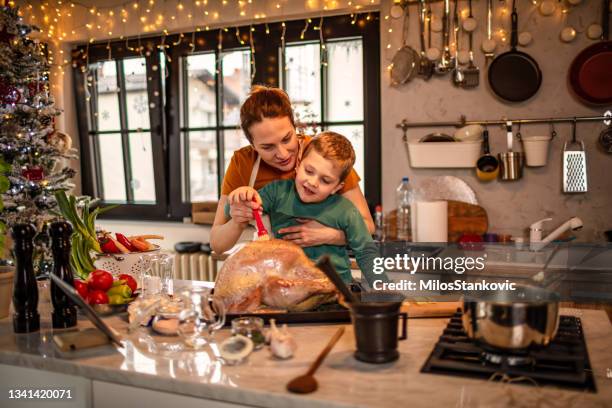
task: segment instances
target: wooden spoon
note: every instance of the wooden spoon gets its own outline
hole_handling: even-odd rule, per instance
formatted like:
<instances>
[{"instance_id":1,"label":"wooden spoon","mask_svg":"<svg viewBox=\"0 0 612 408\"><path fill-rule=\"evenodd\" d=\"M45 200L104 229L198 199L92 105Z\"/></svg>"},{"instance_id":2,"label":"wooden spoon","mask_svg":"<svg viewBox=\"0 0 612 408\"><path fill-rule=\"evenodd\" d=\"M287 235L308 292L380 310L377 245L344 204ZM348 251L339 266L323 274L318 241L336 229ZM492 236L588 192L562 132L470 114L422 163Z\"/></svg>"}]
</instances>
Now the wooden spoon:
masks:
<instances>
[{"instance_id":1,"label":"wooden spoon","mask_svg":"<svg viewBox=\"0 0 612 408\"><path fill-rule=\"evenodd\" d=\"M287 390L291 392L303 394L310 393L316 391L318 387L318 383L314 377L314 374L324 360L327 355L331 350L343 334L345 330L345 327L340 327L313 363L306 374L295 378L287 384Z\"/></svg>"}]
</instances>

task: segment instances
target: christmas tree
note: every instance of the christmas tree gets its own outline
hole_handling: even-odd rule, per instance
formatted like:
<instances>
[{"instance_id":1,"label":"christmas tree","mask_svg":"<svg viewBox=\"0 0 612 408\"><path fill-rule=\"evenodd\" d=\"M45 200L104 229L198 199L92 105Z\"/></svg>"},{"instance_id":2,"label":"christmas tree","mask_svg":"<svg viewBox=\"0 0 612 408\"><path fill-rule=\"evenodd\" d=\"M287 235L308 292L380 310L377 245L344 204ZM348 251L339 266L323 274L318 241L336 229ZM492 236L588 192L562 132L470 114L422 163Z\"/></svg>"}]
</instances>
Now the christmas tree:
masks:
<instances>
[{"instance_id":1,"label":"christmas tree","mask_svg":"<svg viewBox=\"0 0 612 408\"><path fill-rule=\"evenodd\" d=\"M0 177L0 189L3 205L0 212L2 227L5 231L17 223L33 223L39 232L37 243L38 261L48 259L47 241L44 231L46 223L55 216L52 211L57 205L54 193L60 190L71 190L74 186L70 181L76 171L68 166L68 159L77 158L69 137L55 130L55 119L61 112L54 104L49 85L49 67L44 44L31 36L39 29L23 23L16 6L0 6L0 173L5 177L3 182Z\"/></svg>"}]
</instances>

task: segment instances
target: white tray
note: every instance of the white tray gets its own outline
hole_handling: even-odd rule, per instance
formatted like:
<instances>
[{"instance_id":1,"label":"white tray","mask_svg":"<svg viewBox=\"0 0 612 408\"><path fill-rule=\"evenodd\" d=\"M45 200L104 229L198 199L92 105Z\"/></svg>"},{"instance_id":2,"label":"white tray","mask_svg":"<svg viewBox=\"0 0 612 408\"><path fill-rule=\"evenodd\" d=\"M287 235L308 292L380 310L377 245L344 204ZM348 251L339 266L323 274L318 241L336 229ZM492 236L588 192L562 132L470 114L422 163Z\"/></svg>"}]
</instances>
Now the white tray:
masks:
<instances>
[{"instance_id":1,"label":"white tray","mask_svg":"<svg viewBox=\"0 0 612 408\"><path fill-rule=\"evenodd\" d=\"M420 143L416 141L408 143L410 166L414 168L474 168L478 159L481 154L481 141L469 142L432 142Z\"/></svg>"}]
</instances>

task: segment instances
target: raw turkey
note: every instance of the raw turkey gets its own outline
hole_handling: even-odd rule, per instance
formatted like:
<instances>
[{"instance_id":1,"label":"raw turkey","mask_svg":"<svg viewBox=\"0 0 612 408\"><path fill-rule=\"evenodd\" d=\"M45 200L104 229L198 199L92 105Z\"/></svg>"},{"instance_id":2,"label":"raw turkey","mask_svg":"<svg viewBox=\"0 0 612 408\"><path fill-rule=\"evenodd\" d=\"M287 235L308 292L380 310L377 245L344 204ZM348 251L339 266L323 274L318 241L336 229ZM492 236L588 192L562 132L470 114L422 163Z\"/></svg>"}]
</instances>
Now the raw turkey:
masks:
<instances>
[{"instance_id":1,"label":"raw turkey","mask_svg":"<svg viewBox=\"0 0 612 408\"><path fill-rule=\"evenodd\" d=\"M304 311L311 310L322 304L336 301L336 291L334 286L304 253L300 247L287 241L274 239L267 241L256 241L249 243L239 251L227 259L218 274L215 285L214 298L223 302L227 313L239 313L259 311L271 311L270 309L293 311Z\"/></svg>"}]
</instances>

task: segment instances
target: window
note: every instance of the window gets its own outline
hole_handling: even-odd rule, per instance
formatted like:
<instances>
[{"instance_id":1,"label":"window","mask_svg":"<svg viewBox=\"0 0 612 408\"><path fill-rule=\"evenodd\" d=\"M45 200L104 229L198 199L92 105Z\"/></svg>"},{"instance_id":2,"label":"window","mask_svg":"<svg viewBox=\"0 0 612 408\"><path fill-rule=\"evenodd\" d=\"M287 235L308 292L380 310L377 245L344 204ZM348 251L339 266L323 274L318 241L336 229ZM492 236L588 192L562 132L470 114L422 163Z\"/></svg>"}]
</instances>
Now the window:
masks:
<instances>
[{"instance_id":1,"label":"window","mask_svg":"<svg viewBox=\"0 0 612 408\"><path fill-rule=\"evenodd\" d=\"M285 22L285 48L281 45L282 27L280 23L252 26L255 54L251 52L248 27L240 27L237 31L213 30L136 41L132 39L78 47L74 50L75 72L75 90L77 101L87 100L87 104L77 104L81 139L83 192L102 198L103 202L124 204L105 216L144 219L180 219L191 214L191 202L217 200L223 177L234 151L248 144L239 125L239 109L254 82L283 87L288 93L294 106L298 123L305 124L301 131L308 133L323 129L339 132L352 140L357 155L356 170L362 178L361 186L371 206L380 202L380 85L378 15L366 21L366 14L355 21L349 16L326 17L324 23L324 44L320 40L320 31L310 29L303 33L304 21Z\"/></svg>"},{"instance_id":2,"label":"window","mask_svg":"<svg viewBox=\"0 0 612 408\"><path fill-rule=\"evenodd\" d=\"M182 72L181 91L185 94L182 99L181 142L183 149L183 185L182 197L184 202L207 201L217 200L222 177L234 151L248 143L238 128L240 107L246 98L251 87L250 68L250 50L234 50L221 53L218 61L214 52L188 55L181 58ZM220 90L217 94L217 84ZM220 137L221 143L216 143ZM223 145L222 151L218 145Z\"/></svg>"},{"instance_id":3,"label":"window","mask_svg":"<svg viewBox=\"0 0 612 408\"><path fill-rule=\"evenodd\" d=\"M355 170L362 178L360 187L364 190L364 182L367 175L364 171L364 121L363 96L364 92L363 69L363 40L359 38L332 40L323 45L319 42L313 43L295 43L287 45L283 60L285 64L282 84L292 100L298 120L308 125L302 130L306 133L314 133L318 128L337 132L350 139L356 154Z\"/></svg>"}]
</instances>

